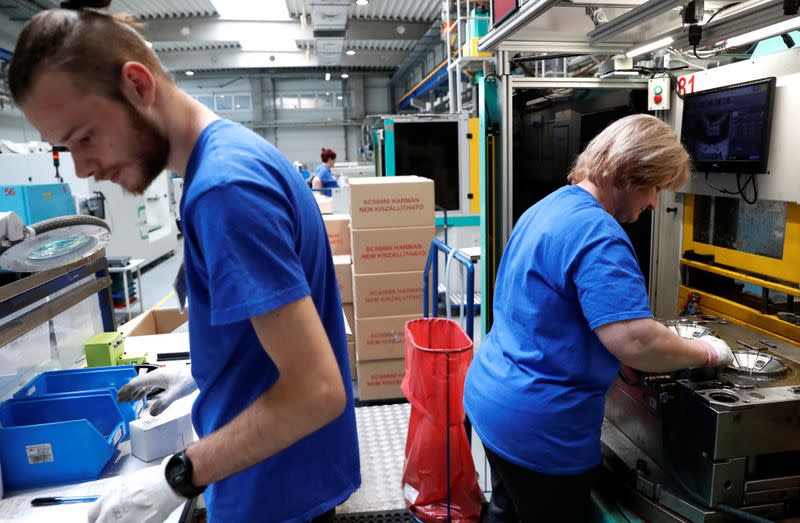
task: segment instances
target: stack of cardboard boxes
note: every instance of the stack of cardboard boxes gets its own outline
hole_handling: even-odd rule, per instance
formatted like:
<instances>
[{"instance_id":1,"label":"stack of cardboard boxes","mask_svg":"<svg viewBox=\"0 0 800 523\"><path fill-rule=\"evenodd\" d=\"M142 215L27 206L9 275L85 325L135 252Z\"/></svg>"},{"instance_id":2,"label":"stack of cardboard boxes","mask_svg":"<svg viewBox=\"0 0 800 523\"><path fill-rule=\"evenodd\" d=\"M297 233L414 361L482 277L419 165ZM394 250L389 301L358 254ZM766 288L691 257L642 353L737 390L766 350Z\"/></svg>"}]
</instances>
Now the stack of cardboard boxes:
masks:
<instances>
[{"instance_id":1,"label":"stack of cardboard boxes","mask_svg":"<svg viewBox=\"0 0 800 523\"><path fill-rule=\"evenodd\" d=\"M421 317L423 304L423 270L432 239L435 233L434 210L434 186L432 180L414 176L367 178L353 179L350 183L350 214L353 288L352 299L355 310L355 345L359 398L363 401L403 397L400 387L404 373L404 326L407 321Z\"/></svg>"},{"instance_id":2,"label":"stack of cardboard boxes","mask_svg":"<svg viewBox=\"0 0 800 523\"><path fill-rule=\"evenodd\" d=\"M350 330L353 333L355 328L353 302L352 283L351 239L350 234L350 217L346 214L330 214L323 217L333 257L335 271L343 308L343 312ZM351 374L352 378L356 379L355 337L352 333L347 335L348 353L350 358Z\"/></svg>"}]
</instances>

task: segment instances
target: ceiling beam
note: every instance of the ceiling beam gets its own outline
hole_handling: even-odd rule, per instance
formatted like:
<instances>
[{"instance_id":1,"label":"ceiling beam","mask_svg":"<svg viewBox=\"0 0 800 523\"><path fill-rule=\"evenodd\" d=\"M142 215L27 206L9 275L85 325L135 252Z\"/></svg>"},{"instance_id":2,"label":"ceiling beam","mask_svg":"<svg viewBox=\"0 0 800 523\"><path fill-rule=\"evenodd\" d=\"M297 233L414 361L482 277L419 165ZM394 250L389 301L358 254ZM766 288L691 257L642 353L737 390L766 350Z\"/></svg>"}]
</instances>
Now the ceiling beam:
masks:
<instances>
[{"instance_id":1,"label":"ceiling beam","mask_svg":"<svg viewBox=\"0 0 800 523\"><path fill-rule=\"evenodd\" d=\"M311 27L303 29L298 21L267 22L227 21L210 17L201 18L163 19L148 21L143 34L149 41L204 41L239 40L244 35L254 35L267 36L272 39L293 40L313 39L313 31ZM417 40L423 36L430 24L424 23L415 23L354 20L350 19L348 23L346 35L347 39L398 40ZM402 35L397 29L402 26Z\"/></svg>"},{"instance_id":2,"label":"ceiling beam","mask_svg":"<svg viewBox=\"0 0 800 523\"><path fill-rule=\"evenodd\" d=\"M431 24L428 22L403 22L391 21L359 20L349 19L346 38L350 39L375 40L407 40L418 41L426 32ZM402 32L397 30L402 27Z\"/></svg>"},{"instance_id":3,"label":"ceiling beam","mask_svg":"<svg viewBox=\"0 0 800 523\"><path fill-rule=\"evenodd\" d=\"M303 52L280 53L258 52L250 52L228 49L220 50L188 51L159 53L159 59L168 71L196 70L266 68L325 67L313 53L308 56ZM342 56L340 63L330 66L331 69L342 69L362 67L396 67L403 59L407 53L396 51L375 51L373 52L360 52L355 56Z\"/></svg>"},{"instance_id":4,"label":"ceiling beam","mask_svg":"<svg viewBox=\"0 0 800 523\"><path fill-rule=\"evenodd\" d=\"M179 19L160 19L147 22L143 34L148 41L204 41L239 40L244 37L259 36L274 39L304 39L314 37L311 28L303 29L297 21L235 21L221 20L211 17L192 17Z\"/></svg>"}]
</instances>

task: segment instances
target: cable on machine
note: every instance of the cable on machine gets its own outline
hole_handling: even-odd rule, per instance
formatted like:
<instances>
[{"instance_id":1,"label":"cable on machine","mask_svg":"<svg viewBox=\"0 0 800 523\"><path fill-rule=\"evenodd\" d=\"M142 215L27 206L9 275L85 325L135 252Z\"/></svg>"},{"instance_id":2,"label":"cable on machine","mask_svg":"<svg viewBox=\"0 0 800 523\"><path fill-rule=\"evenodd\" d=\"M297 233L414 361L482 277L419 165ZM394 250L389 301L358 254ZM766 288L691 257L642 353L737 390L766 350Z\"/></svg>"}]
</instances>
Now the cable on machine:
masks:
<instances>
[{"instance_id":1,"label":"cable on machine","mask_svg":"<svg viewBox=\"0 0 800 523\"><path fill-rule=\"evenodd\" d=\"M741 175L737 173L736 177L738 190L741 197L747 204L751 205L756 203L758 199L758 191L755 176L755 174L751 174L747 181L742 186L741 181ZM750 200L745 196L744 189L752 182L753 196L752 200Z\"/></svg>"},{"instance_id":2,"label":"cable on machine","mask_svg":"<svg viewBox=\"0 0 800 523\"><path fill-rule=\"evenodd\" d=\"M745 203L752 205L758 201L758 192L755 174L751 174L744 184L741 183L741 174L736 174L737 191L731 191L722 187L716 186L710 183L709 178L709 173L706 171L704 178L705 182L708 187L721 193L736 196L740 196ZM748 199L745 193L745 189L752 184L752 191L753 195L752 199Z\"/></svg>"}]
</instances>

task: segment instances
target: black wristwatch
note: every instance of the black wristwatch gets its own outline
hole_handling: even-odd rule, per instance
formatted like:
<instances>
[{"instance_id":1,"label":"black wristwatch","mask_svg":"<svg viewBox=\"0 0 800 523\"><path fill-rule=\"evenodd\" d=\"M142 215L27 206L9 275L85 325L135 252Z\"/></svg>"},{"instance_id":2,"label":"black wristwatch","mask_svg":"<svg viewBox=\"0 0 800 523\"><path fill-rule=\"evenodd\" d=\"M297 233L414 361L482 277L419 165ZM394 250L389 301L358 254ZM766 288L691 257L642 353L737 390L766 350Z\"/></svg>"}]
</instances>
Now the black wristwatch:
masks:
<instances>
[{"instance_id":1,"label":"black wristwatch","mask_svg":"<svg viewBox=\"0 0 800 523\"><path fill-rule=\"evenodd\" d=\"M165 468L165 473L167 482L174 491L183 496L190 499L195 497L203 493L206 487L197 487L192 483L193 467L192 463L184 449L170 457Z\"/></svg>"}]
</instances>

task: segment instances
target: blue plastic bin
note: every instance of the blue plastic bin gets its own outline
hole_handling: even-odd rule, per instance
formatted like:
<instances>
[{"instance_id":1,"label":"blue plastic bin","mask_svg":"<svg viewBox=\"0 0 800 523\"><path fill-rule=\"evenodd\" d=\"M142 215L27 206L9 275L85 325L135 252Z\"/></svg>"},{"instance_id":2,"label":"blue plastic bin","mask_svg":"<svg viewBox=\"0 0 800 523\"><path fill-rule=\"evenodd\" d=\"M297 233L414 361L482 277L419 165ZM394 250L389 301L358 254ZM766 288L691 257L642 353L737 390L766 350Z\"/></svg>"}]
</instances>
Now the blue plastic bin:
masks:
<instances>
[{"instance_id":1,"label":"blue plastic bin","mask_svg":"<svg viewBox=\"0 0 800 523\"><path fill-rule=\"evenodd\" d=\"M10 399L0 405L0 463L2 467L4 484L11 489L29 488L44 485L97 479L106 464L114 454L119 443L128 433L122 414L110 391L93 394L56 396L44 396L40 398Z\"/></svg>"},{"instance_id":2,"label":"blue plastic bin","mask_svg":"<svg viewBox=\"0 0 800 523\"><path fill-rule=\"evenodd\" d=\"M119 389L139 374L133 365L123 366L95 367L89 368L45 372L38 375L15 394L13 398L18 399L58 395L71 395L110 391L115 399ZM137 419L145 404L145 399L127 403L118 403L124 419L128 423Z\"/></svg>"}]
</instances>

